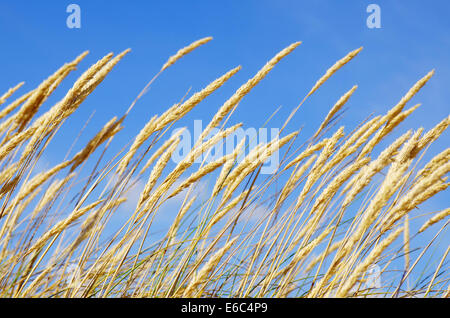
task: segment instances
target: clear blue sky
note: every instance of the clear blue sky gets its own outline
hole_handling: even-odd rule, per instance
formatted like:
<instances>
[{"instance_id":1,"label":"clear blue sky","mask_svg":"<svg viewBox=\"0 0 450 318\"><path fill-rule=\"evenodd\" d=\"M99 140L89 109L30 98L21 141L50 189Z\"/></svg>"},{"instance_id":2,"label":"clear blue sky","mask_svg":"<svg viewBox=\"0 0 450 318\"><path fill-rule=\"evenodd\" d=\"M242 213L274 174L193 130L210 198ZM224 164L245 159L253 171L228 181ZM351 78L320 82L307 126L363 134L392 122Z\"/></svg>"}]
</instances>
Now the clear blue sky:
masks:
<instances>
[{"instance_id":1,"label":"clear blue sky","mask_svg":"<svg viewBox=\"0 0 450 318\"><path fill-rule=\"evenodd\" d=\"M351 50L364 45L364 50L357 58L340 71L307 102L292 122L291 129L306 125L305 133L316 128L311 123L318 123L337 99L356 83L359 88L348 104L350 108L342 123L352 126L372 112L382 113L394 105L415 81L435 67L436 75L412 103L420 102L424 105L405 123L405 127L430 127L449 113L450 52L449 21L450 3L446 1L425 2L421 1L377 1L381 8L381 29L366 28L366 8L370 1L225 1L9 1L0 0L0 26L2 43L0 88L3 92L12 85L23 80L27 82L25 89L34 87L61 65L85 50L92 52L57 93L55 99L60 97L82 70L110 51L117 53L131 47L132 53L125 58L76 114L76 119L83 120L95 109L95 119L103 123L115 115L123 112L149 79L153 76L169 56L184 45L204 36L213 36L214 40L187 57L165 73L155 84L129 117L130 132L137 131L154 113L159 113L180 99L191 86L194 92L235 66L242 65L243 69L229 83L194 110L191 117L208 119L231 93L251 76L278 51L295 41L304 42L298 49L279 64L269 76L244 99L234 117L247 125L258 126L280 105L282 109L272 124L279 125L326 69ZM71 3L80 4L82 25L81 29L66 28L66 6ZM439 140L448 146L448 134Z\"/></svg>"},{"instance_id":2,"label":"clear blue sky","mask_svg":"<svg viewBox=\"0 0 450 318\"><path fill-rule=\"evenodd\" d=\"M33 88L60 66L85 50L91 52L78 70L69 76L49 102L59 100L83 70L110 51L117 53L127 48L133 49L67 123L63 135L56 138L48 160L56 162L66 155L60 149L76 136L84 122L95 109L94 119L81 141L86 140L113 116L122 114L134 98L170 55L190 42L206 36L213 36L214 40L186 57L161 76L135 108L125 123L126 129L117 137L118 144L129 141L129 136L136 134L152 115L162 112L182 97L190 87L193 93L238 64L244 68L228 83L202 103L178 126L190 125L193 119L209 120L223 102L275 54L293 42L302 41L302 45L286 58L241 102L230 123L244 122L246 126L259 127L276 108L283 107L269 126L278 128L325 70L351 50L365 46L359 56L336 74L307 101L291 122L289 131L305 126L303 131L306 137L316 128L336 100L356 83L359 87L347 105L349 109L341 122L349 131L370 114L382 114L392 107L415 82L433 68L437 70L435 76L409 104L422 103L421 107L399 127L393 137L411 128L430 128L449 114L450 88L450 1L431 1L169 1L104 1L96 0L50 1L0 0L0 92L22 81L26 81L25 89ZM69 29L66 25L66 8L71 2L81 6L81 29ZM366 25L366 8L372 2L381 7L381 29L369 29ZM449 206L448 190L426 205L425 213ZM450 135L447 131L430 149L426 159L449 146Z\"/></svg>"}]
</instances>

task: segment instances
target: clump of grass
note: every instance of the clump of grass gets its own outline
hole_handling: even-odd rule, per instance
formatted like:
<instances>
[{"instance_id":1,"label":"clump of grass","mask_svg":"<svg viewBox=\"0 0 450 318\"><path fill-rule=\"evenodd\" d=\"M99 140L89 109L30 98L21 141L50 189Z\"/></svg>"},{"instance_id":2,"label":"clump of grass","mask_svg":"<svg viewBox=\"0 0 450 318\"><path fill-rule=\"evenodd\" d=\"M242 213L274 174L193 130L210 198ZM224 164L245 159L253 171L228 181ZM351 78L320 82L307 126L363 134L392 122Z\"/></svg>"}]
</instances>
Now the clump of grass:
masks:
<instances>
[{"instance_id":1,"label":"clump of grass","mask_svg":"<svg viewBox=\"0 0 450 318\"><path fill-rule=\"evenodd\" d=\"M448 187L447 175L450 170L450 152L447 148L422 165L424 151L450 126L449 116L425 133L422 128L404 133L378 154L373 149L420 105L404 110L405 106L433 75L432 71L419 80L389 112L367 120L350 132L343 127L333 128L341 111L358 86L353 87L339 98L311 138L297 147L298 132L284 134L284 130L298 109L335 73L356 57L362 48L350 52L327 70L286 120L279 136L267 143L260 143L245 156L246 140L235 146L235 151L195 168L194 161L234 132L241 124L226 128L227 121L243 98L279 63L299 46L300 42L292 44L279 52L220 107L185 158L171 169L168 163L179 142L181 131L167 138L171 127L239 71L240 67L234 68L201 90L159 115L154 113L130 144L109 158L105 155L125 125L127 115L160 74L182 57L210 41L210 37L195 42L180 50L167 61L120 118L113 117L77 152L46 171L36 171L36 164L64 123L130 50L114 55L110 53L86 70L62 99L37 118L38 111L63 80L81 63L87 52L63 66L33 90L9 101L24 83L16 85L0 96L0 105L9 102L0 112L2 138L0 145L0 297L11 297L306 297L410 297L418 295L447 298L449 280L445 265L448 247L435 268L418 265L439 236L445 235L449 208L432 214L418 215L415 211L421 204ZM150 238L162 227L154 225L168 201L180 205L171 225L155 239ZM284 154L276 173L264 178L260 174L261 165L276 151ZM381 286L368 285L368 269L375 264L381 269ZM122 207L140 181L144 186L134 207ZM203 197L196 188L197 182L215 176L213 185ZM122 215L120 227L112 227L112 221L118 214ZM414 286L404 287L415 275L419 277ZM211 129L221 127L218 133L208 139ZM420 234L434 229L434 238ZM416 221L422 226L417 230L412 226ZM427 245L413 248L425 239ZM86 173L85 166L94 167Z\"/></svg>"}]
</instances>

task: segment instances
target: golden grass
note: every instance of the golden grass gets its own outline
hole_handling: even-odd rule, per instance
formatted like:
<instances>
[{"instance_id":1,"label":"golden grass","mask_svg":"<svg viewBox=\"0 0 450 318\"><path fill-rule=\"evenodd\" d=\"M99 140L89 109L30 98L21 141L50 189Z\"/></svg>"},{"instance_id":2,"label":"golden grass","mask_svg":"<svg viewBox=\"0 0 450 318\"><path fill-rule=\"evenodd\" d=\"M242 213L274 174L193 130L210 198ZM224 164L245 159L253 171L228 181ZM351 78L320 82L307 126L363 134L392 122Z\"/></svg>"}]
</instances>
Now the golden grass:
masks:
<instances>
[{"instance_id":1,"label":"golden grass","mask_svg":"<svg viewBox=\"0 0 450 318\"><path fill-rule=\"evenodd\" d=\"M129 144L109 157L105 155L126 124L126 117L160 73L189 53L213 39L209 37L194 42L172 55L133 102L123 116L111 118L74 156L70 148L64 160L45 171L37 171L37 163L65 122L130 50L116 55L109 53L85 71L60 101L38 116L39 111L69 73L78 68L88 51L64 65L35 88L12 101L8 101L25 83L20 83L0 95L0 104L7 104L0 112L0 184L0 297L328 297L415 296L448 297L447 249L428 273L419 272L418 264L438 236L445 236L449 208L432 214L418 213L422 203L448 188L447 175L450 171L450 149L445 149L423 164L423 156L430 145L445 132L450 123L448 116L426 133L421 128L404 133L378 152L373 151L402 122L418 108L419 104L404 110L406 105L434 74L434 70L423 77L385 114L370 118L348 133L344 127L333 128L339 112L356 90L356 85L339 98L309 140L295 132L280 136L300 106L342 67L355 58L362 48L352 51L329 68L286 119L279 136L245 152L248 140L241 141L232 152L197 167L193 164L243 125L239 124L227 128L226 123L240 102L279 63L299 46L300 42L294 43L279 52L220 106L186 157L173 167L168 163L180 142L182 131L165 138L173 124L181 119L241 69L236 67L212 82L203 89L158 115L154 114ZM274 174L265 177L260 174L261 166L278 150L282 161ZM375 263L382 269L382 287L365 286L369 267ZM403 281L415 274L426 278L406 291ZM173 221L166 229L157 224L158 219L170 212ZM436 232L432 241L417 244L418 240L429 239L421 232ZM213 179L212 185L198 190L196 183ZM143 184L136 203L132 199L139 183ZM76 266L76 274L68 275L68 266ZM112 230L111 225L118 216L121 224ZM397 274L399 258L404 260L401 273ZM217 133L207 140L213 128L221 126ZM302 138L305 144L297 147L296 140Z\"/></svg>"}]
</instances>

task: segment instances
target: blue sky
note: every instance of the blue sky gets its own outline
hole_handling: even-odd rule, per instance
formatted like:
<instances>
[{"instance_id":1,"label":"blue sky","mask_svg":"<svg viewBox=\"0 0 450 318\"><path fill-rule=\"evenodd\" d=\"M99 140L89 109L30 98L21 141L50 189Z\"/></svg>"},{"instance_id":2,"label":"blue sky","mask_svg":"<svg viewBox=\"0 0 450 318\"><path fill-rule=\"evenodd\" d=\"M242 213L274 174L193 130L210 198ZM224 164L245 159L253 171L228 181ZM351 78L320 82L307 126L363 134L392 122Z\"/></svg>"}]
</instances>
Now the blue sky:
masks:
<instances>
[{"instance_id":1,"label":"blue sky","mask_svg":"<svg viewBox=\"0 0 450 318\"><path fill-rule=\"evenodd\" d=\"M238 119L247 125L258 126L278 107L283 106L271 125L280 125L309 89L328 67L351 50L364 46L362 53L350 64L341 70L306 103L291 122L291 130L305 125L305 134L316 128L312 124L320 121L338 98L356 83L360 86L349 103L349 110L341 124L353 126L371 113L383 113L395 104L414 82L435 67L436 73L432 80L412 102L424 104L403 126L429 128L448 114L450 72L449 61L450 44L448 15L450 4L446 1L434 1L432 6L422 1L377 1L381 8L382 29L368 29L366 23L368 1L341 2L333 1L253 1L130 1L73 1L81 6L82 29L70 29L66 27L68 1L0 1L0 25L3 47L0 53L1 68L0 89L5 90L14 84L23 80L27 82L26 88L32 88L61 65L85 50L92 52L55 95L57 101L82 70L110 51L117 53L127 48L133 49L75 115L74 122L83 121L95 109L95 120L102 123L123 112L149 79L154 75L169 56L188 43L205 36L213 36L215 40L188 56L161 77L129 116L127 129L135 133L153 114L161 112L181 98L190 87L193 93L238 64L244 68L227 84L193 111L191 118L210 118L227 97L281 49L296 41L303 41L302 45L275 68L241 103L231 123L236 123ZM448 133L438 142L448 144Z\"/></svg>"},{"instance_id":2,"label":"blue sky","mask_svg":"<svg viewBox=\"0 0 450 318\"><path fill-rule=\"evenodd\" d=\"M303 135L310 136L337 99L356 83L359 87L347 105L349 109L340 122L349 131L370 114L382 114L395 105L414 83L432 69L436 70L435 76L409 104L423 103L421 107L397 129L388 141L410 128L430 128L449 114L450 89L450 35L450 1L220 1L50 1L0 0L0 29L2 48L0 52L0 92L22 81L26 81L24 91L35 87L56 69L85 50L91 51L77 71L70 75L43 109L60 99L83 70L107 53L131 48L132 52L125 58L65 125L64 133L55 139L45 158L52 164L58 162L65 154L69 140L74 139L85 121L95 109L94 117L80 141L79 147L113 116L122 114L170 55L189 43L205 36L213 36L214 40L186 57L164 73L154 84L148 94L140 100L125 122L125 129L116 139L118 145L128 142L154 114L159 114L183 97L187 90L198 91L214 79L241 64L243 69L220 89L199 105L177 126L190 125L194 119L209 120L226 99L274 55L292 42L303 42L294 52L283 60L239 105L229 124L244 122L246 126L260 127L275 109L282 107L269 126L278 128L326 69L350 51L362 46L364 50L325 84L302 107L288 126L289 132L304 126ZM69 29L66 25L66 8L71 2L81 6L81 29ZM372 2L381 7L381 29L369 29L366 25L366 8ZM426 213L449 206L447 190L425 205ZM447 131L429 150L425 160L449 145L450 135Z\"/></svg>"}]
</instances>

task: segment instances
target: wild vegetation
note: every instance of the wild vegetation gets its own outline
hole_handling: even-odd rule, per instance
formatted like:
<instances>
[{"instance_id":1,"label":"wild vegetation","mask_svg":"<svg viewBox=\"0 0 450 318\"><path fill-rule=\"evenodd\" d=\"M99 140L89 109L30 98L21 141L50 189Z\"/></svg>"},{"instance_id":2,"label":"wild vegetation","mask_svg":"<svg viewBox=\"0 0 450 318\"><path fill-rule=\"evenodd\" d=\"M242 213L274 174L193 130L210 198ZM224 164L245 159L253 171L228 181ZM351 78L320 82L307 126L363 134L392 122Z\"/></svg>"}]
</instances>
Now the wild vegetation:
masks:
<instances>
[{"instance_id":1,"label":"wild vegetation","mask_svg":"<svg viewBox=\"0 0 450 318\"><path fill-rule=\"evenodd\" d=\"M418 80L396 105L385 114L374 116L349 129L336 126L344 106L358 87L353 87L338 100L312 136L308 138L297 132L286 133L285 129L297 111L332 75L358 55L362 48L352 51L326 70L286 120L277 137L245 152L249 140L238 143L233 151L214 161L199 165L194 163L242 125L227 127L228 120L242 99L282 60L301 44L295 43L280 51L221 105L186 157L169 170L169 161L180 140L180 134L170 134L174 124L233 77L241 67L234 68L205 87L159 114L154 114L131 142L109 158L105 155L122 129L128 114L160 74L190 52L212 39L204 38L180 50L168 60L122 116L112 118L77 152L67 149L66 159L49 169L40 171L36 165L68 117L75 112L129 50L116 55L108 54L82 73L62 99L44 112L45 102L63 80L80 65L87 52L61 67L34 89L12 100L23 83L18 84L0 97L0 131L2 135L0 147L0 296L5 297L414 297L449 297L448 251L435 257L440 261L432 266L422 266L425 253L445 236L450 208L440 211L417 211L422 203L448 187L447 175L450 170L450 147L434 155L427 163L421 160L428 148L450 125L449 115L427 132L422 128L406 131L381 151L376 151L376 146L388 140L390 133L420 106L406 106L413 97L433 76L434 70ZM173 221L156 240L149 237L156 231L162 231L154 226L163 205L171 200L179 204ZM261 165L278 150L281 160L278 170L270 176L260 175ZM133 209L122 209L140 180L145 184ZM199 196L195 186L206 177L214 181L206 196ZM121 212L123 223L112 230L111 219ZM417 233L410 231L411 219L424 224ZM412 250L412 241L421 241L419 249ZM381 277L372 277L375 263ZM213 128L220 128L220 133L209 136ZM380 286L367 281L379 279ZM409 287L412 277L420 277Z\"/></svg>"}]
</instances>

